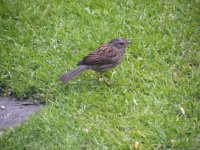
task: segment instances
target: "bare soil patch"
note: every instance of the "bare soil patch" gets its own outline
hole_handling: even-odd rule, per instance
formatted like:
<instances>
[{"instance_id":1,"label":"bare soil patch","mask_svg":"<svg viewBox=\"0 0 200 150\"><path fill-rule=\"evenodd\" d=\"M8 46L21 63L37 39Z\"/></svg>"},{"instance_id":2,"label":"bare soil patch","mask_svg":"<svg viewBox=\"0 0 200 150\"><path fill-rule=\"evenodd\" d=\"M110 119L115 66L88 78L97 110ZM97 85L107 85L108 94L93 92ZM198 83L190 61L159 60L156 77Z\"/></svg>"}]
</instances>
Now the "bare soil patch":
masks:
<instances>
[{"instance_id":1,"label":"bare soil patch","mask_svg":"<svg viewBox=\"0 0 200 150\"><path fill-rule=\"evenodd\" d=\"M28 101L20 101L10 97L0 97L0 130L15 126L15 125L19 124L23 122L32 114L33 114L42 107L42 105L36 104L27 100Z\"/></svg>"}]
</instances>

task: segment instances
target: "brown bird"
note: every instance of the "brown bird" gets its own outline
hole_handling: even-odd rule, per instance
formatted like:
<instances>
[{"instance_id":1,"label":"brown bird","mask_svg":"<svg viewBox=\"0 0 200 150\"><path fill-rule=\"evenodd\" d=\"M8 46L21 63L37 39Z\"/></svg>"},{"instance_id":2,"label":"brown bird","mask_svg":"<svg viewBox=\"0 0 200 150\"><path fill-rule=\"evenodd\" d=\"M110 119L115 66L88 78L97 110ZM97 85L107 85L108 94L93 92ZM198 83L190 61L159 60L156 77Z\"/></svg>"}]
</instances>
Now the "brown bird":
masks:
<instances>
[{"instance_id":1,"label":"brown bird","mask_svg":"<svg viewBox=\"0 0 200 150\"><path fill-rule=\"evenodd\" d=\"M78 62L78 67L73 70L69 72L62 75L59 79L64 83L68 82L71 79L75 76L81 73L81 72L89 69L94 70L100 73L101 77L103 72L108 70L116 66L120 63L125 52L125 51L127 44L131 44L130 43L129 41L122 38L118 38L111 40L106 44L102 44L98 49L97 47L96 51L90 53L86 56L82 60Z\"/></svg>"}]
</instances>

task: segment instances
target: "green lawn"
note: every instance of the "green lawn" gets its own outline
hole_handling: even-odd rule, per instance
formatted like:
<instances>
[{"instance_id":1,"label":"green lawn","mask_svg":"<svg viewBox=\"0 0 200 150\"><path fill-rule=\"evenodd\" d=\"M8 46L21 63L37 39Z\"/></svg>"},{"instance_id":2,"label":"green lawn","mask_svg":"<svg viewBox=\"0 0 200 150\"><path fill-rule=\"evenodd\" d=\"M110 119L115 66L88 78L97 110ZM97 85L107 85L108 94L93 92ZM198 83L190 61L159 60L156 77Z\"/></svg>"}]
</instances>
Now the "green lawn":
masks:
<instances>
[{"instance_id":1,"label":"green lawn","mask_svg":"<svg viewBox=\"0 0 200 150\"><path fill-rule=\"evenodd\" d=\"M83 149L121 149L134 149L135 142L139 142L139 149L154 149L158 150L169 149L200 149L200 48L200 0L156 0L151 2L144 0L118 0L114 1L102 0L65 1L59 0L0 0L0 95L9 96L14 96L18 98L31 98L38 101L46 100L46 107L19 127L0 132L0 149L20 150L25 149L67 149L72 150ZM96 73L92 71L87 71L78 76L65 85L61 84L57 79L61 74L74 68L79 60L85 55L96 48L101 44L119 36L133 41L132 45L128 46L125 56L120 66L106 73L107 77L112 79L112 85L108 86L96 79ZM74 55L71 50L77 51Z\"/></svg>"}]
</instances>

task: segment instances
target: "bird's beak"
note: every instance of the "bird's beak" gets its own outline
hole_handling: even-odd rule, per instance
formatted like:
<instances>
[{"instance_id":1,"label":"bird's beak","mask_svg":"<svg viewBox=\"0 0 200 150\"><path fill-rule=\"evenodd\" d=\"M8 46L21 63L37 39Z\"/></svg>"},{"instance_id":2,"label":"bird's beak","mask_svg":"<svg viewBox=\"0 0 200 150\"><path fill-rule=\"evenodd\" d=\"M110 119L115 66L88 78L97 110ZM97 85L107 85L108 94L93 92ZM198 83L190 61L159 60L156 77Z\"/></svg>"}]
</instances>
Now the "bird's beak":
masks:
<instances>
[{"instance_id":1,"label":"bird's beak","mask_svg":"<svg viewBox=\"0 0 200 150\"><path fill-rule=\"evenodd\" d=\"M126 41L127 44L132 44L132 41Z\"/></svg>"}]
</instances>

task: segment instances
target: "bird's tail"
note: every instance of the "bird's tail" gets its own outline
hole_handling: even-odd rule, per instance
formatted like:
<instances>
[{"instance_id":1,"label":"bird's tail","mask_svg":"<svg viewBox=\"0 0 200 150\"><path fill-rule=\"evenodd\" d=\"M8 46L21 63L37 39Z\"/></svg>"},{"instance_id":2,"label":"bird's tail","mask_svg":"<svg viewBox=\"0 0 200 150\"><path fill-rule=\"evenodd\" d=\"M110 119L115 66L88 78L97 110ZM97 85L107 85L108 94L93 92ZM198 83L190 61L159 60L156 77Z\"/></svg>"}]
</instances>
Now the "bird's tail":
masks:
<instances>
[{"instance_id":1,"label":"bird's tail","mask_svg":"<svg viewBox=\"0 0 200 150\"><path fill-rule=\"evenodd\" d=\"M66 83L67 82L75 76L79 74L83 71L88 69L89 67L86 65L81 65L79 66L73 70L69 72L62 75L62 76L58 79L64 83Z\"/></svg>"}]
</instances>

